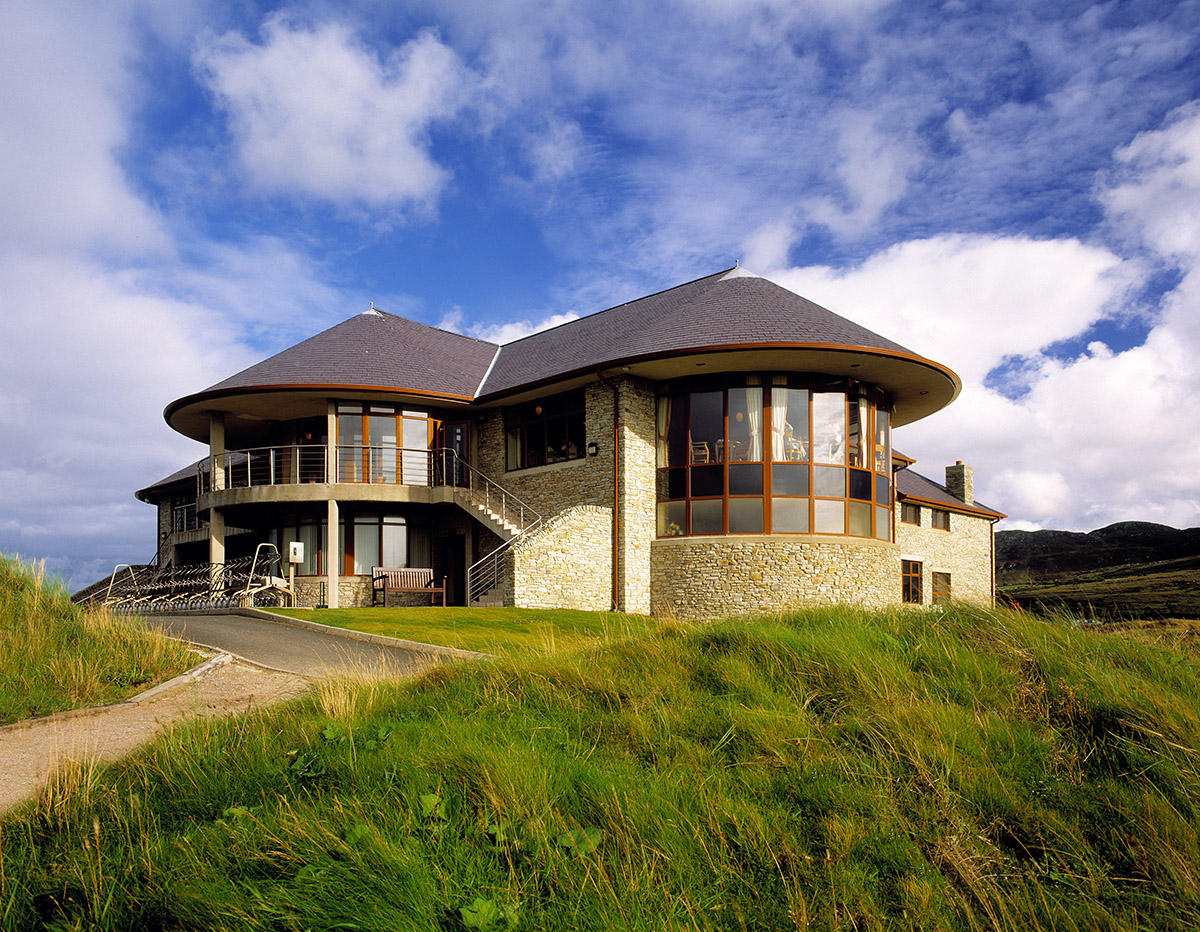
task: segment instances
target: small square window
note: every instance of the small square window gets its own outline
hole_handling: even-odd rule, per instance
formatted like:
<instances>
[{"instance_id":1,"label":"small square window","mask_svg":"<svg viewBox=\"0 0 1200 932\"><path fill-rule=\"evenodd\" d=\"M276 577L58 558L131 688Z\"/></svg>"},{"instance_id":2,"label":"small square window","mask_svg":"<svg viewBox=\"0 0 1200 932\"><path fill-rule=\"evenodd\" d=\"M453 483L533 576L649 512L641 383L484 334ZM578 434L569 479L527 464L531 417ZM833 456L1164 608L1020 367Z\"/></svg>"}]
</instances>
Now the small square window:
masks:
<instances>
[{"instance_id":1,"label":"small square window","mask_svg":"<svg viewBox=\"0 0 1200 932\"><path fill-rule=\"evenodd\" d=\"M950 530L950 512L939 509L931 509L931 525L932 527L948 531Z\"/></svg>"},{"instance_id":2,"label":"small square window","mask_svg":"<svg viewBox=\"0 0 1200 932\"><path fill-rule=\"evenodd\" d=\"M901 521L904 523L920 525L920 506L906 502L901 504Z\"/></svg>"}]
</instances>

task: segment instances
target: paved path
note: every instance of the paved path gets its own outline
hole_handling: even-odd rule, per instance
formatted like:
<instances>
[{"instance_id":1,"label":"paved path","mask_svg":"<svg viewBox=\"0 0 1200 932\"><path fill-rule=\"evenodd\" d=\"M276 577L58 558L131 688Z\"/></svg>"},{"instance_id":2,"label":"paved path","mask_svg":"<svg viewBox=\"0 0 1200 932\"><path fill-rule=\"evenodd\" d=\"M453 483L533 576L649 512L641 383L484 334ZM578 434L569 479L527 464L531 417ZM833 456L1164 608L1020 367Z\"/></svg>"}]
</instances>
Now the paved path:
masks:
<instances>
[{"instance_id":1,"label":"paved path","mask_svg":"<svg viewBox=\"0 0 1200 932\"><path fill-rule=\"evenodd\" d=\"M132 701L0 727L0 813L37 794L65 762L73 761L83 768L94 768L97 762L116 761L157 736L164 727L191 717L228 717L303 694L312 684L299 675L271 672L232 660L226 654L221 665L205 665L198 676L189 673ZM68 791L73 781L68 766L63 789Z\"/></svg>"},{"instance_id":2,"label":"paved path","mask_svg":"<svg viewBox=\"0 0 1200 932\"><path fill-rule=\"evenodd\" d=\"M184 616L150 615L143 617L144 622L171 636L232 653L264 666L310 677L317 677L343 671L400 676L414 674L432 665L434 661L427 655L401 647L356 640L334 634L294 627L285 624L238 615L209 614Z\"/></svg>"}]
</instances>

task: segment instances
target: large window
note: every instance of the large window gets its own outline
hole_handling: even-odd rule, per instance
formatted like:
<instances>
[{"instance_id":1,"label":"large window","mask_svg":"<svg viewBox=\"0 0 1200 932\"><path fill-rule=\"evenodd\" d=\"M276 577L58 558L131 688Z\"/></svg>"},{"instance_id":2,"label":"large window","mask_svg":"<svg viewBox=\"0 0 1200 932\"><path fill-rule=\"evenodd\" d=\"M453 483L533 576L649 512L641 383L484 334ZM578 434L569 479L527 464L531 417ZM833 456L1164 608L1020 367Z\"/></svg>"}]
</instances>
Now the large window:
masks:
<instances>
[{"instance_id":1,"label":"large window","mask_svg":"<svg viewBox=\"0 0 1200 932\"><path fill-rule=\"evenodd\" d=\"M374 567L430 567L432 556L431 529L423 522L413 522L402 516L355 513L346 515L339 521L340 572L346 575L368 575ZM290 540L304 543L304 562L297 567L297 575L324 575L327 571L325 548L325 523L317 518L300 517L268 531L268 539L285 553Z\"/></svg>"},{"instance_id":2,"label":"large window","mask_svg":"<svg viewBox=\"0 0 1200 932\"><path fill-rule=\"evenodd\" d=\"M657 400L658 536L779 533L844 535L891 540L891 484L887 401L880 391L845 380L755 374L716 380L679 382Z\"/></svg>"},{"instance_id":3,"label":"large window","mask_svg":"<svg viewBox=\"0 0 1200 932\"><path fill-rule=\"evenodd\" d=\"M339 403L337 409L337 444L338 460L336 474L337 482L396 483L410 485L429 485L431 477L431 457L429 452L437 423L422 411L401 410L391 405Z\"/></svg>"},{"instance_id":4,"label":"large window","mask_svg":"<svg viewBox=\"0 0 1200 932\"><path fill-rule=\"evenodd\" d=\"M922 563L918 561L902 560L902 601L907 604L922 604Z\"/></svg>"},{"instance_id":5,"label":"large window","mask_svg":"<svg viewBox=\"0 0 1200 932\"><path fill-rule=\"evenodd\" d=\"M506 467L509 471L578 459L585 456L585 412L584 393L582 389L508 408L505 413L506 431Z\"/></svg>"}]
</instances>

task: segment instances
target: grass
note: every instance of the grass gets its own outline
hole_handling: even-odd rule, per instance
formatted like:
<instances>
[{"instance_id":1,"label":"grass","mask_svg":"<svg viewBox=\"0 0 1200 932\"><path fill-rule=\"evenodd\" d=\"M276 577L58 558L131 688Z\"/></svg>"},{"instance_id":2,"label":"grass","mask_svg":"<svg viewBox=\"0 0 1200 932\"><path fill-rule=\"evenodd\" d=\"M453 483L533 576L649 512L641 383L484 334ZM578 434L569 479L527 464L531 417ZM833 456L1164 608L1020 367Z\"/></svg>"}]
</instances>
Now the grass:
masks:
<instances>
[{"instance_id":1,"label":"grass","mask_svg":"<svg viewBox=\"0 0 1200 932\"><path fill-rule=\"evenodd\" d=\"M64 589L45 580L42 568L28 566L17 560L0 555L0 724L40 715L121 700L187 669L196 661L186 646L100 609L91 609L73 605Z\"/></svg>"},{"instance_id":2,"label":"grass","mask_svg":"<svg viewBox=\"0 0 1200 932\"><path fill-rule=\"evenodd\" d=\"M0 826L0 925L7 929L507 929L1066 929L1195 928L1200 925L1200 661L1195 654L1007 611L952 606L942 614L828 609L694 627L675 625L598 649L442 667L412 683L329 681L297 703L232 720L194 722L120 765L66 772L43 797Z\"/></svg>"},{"instance_id":3,"label":"grass","mask_svg":"<svg viewBox=\"0 0 1200 932\"><path fill-rule=\"evenodd\" d=\"M590 611L416 606L406 607L339 609L270 609L280 614L358 631L494 654L570 652L611 642L616 639L650 633L661 623L646 616Z\"/></svg>"}]
</instances>

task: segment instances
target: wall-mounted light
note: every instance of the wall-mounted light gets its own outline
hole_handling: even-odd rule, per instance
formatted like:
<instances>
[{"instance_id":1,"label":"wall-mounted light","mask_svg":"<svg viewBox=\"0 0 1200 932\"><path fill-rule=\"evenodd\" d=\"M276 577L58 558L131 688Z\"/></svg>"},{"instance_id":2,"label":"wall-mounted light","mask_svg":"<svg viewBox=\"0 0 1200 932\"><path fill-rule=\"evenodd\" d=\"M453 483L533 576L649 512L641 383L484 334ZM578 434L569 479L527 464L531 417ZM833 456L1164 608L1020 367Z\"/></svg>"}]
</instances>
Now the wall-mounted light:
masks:
<instances>
[{"instance_id":1,"label":"wall-mounted light","mask_svg":"<svg viewBox=\"0 0 1200 932\"><path fill-rule=\"evenodd\" d=\"M597 456L599 451L598 443L593 441L586 444L587 456Z\"/></svg>"},{"instance_id":2,"label":"wall-mounted light","mask_svg":"<svg viewBox=\"0 0 1200 932\"><path fill-rule=\"evenodd\" d=\"M535 416L541 416L543 413L543 408L540 404L535 406L534 410Z\"/></svg>"}]
</instances>

